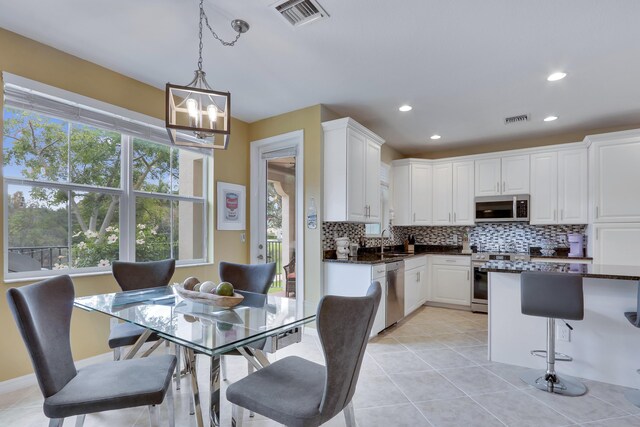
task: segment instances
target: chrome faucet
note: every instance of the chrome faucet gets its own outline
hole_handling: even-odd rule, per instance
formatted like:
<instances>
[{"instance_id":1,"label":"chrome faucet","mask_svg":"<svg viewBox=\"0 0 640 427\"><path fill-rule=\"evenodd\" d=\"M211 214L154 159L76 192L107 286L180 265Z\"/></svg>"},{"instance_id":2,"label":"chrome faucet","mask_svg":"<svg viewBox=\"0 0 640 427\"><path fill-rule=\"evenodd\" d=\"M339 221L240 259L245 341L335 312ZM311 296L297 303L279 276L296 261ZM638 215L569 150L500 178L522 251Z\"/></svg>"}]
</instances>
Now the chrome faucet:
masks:
<instances>
[{"instance_id":1,"label":"chrome faucet","mask_svg":"<svg viewBox=\"0 0 640 427\"><path fill-rule=\"evenodd\" d=\"M388 229L384 229L381 233L381 245L380 252L382 257L384 253L384 235L385 231L388 232L390 238L390 232Z\"/></svg>"}]
</instances>

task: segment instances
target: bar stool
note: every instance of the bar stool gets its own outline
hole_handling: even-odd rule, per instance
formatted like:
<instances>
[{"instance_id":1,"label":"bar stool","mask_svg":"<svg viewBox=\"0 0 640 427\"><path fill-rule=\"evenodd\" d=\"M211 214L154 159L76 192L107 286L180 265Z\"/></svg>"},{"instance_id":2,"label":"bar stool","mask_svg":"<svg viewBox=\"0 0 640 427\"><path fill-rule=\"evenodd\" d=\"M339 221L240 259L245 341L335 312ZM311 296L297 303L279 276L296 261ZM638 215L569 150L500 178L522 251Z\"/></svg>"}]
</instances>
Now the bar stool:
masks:
<instances>
[{"instance_id":1,"label":"bar stool","mask_svg":"<svg viewBox=\"0 0 640 427\"><path fill-rule=\"evenodd\" d=\"M533 372L522 375L521 379L526 383L544 391L567 396L579 396L585 394L587 390L585 385L573 378L558 375L555 370L555 361L573 361L570 356L555 352L555 319L582 320L584 316L584 305L582 277L565 273L543 272L522 272L521 277L521 310L522 314L547 318L547 349L530 351L533 356L546 357L547 367L545 372Z\"/></svg>"},{"instance_id":2,"label":"bar stool","mask_svg":"<svg viewBox=\"0 0 640 427\"><path fill-rule=\"evenodd\" d=\"M624 314L627 319L631 324L637 328L640 328L640 283L639 283L637 311L633 312L625 312ZM630 402L636 406L640 407L640 390L634 389L625 392L625 396ZM640 369L636 372L640 373Z\"/></svg>"}]
</instances>

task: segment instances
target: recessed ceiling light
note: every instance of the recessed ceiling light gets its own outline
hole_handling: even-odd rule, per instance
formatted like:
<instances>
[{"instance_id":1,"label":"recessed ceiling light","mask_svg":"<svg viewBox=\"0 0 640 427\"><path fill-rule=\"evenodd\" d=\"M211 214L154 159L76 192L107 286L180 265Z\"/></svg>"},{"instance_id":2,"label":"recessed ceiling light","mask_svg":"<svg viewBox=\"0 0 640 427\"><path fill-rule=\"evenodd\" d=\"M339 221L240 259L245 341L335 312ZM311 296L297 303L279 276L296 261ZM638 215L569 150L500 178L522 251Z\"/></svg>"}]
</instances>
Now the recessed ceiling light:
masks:
<instances>
[{"instance_id":1,"label":"recessed ceiling light","mask_svg":"<svg viewBox=\"0 0 640 427\"><path fill-rule=\"evenodd\" d=\"M545 117L543 120L546 122L554 121L558 119L558 117L556 116L550 115L552 116Z\"/></svg>"},{"instance_id":2,"label":"recessed ceiling light","mask_svg":"<svg viewBox=\"0 0 640 427\"><path fill-rule=\"evenodd\" d=\"M430 139L435 140L437 140L441 138L441 136L437 134L435 134L431 136Z\"/></svg>"},{"instance_id":3,"label":"recessed ceiling light","mask_svg":"<svg viewBox=\"0 0 640 427\"><path fill-rule=\"evenodd\" d=\"M399 107L399 111L403 112L407 112L412 110L412 106L406 104Z\"/></svg>"},{"instance_id":4,"label":"recessed ceiling light","mask_svg":"<svg viewBox=\"0 0 640 427\"><path fill-rule=\"evenodd\" d=\"M566 77L567 73L563 72L555 72L551 74L547 77L548 82L549 81L557 81L562 79Z\"/></svg>"}]
</instances>

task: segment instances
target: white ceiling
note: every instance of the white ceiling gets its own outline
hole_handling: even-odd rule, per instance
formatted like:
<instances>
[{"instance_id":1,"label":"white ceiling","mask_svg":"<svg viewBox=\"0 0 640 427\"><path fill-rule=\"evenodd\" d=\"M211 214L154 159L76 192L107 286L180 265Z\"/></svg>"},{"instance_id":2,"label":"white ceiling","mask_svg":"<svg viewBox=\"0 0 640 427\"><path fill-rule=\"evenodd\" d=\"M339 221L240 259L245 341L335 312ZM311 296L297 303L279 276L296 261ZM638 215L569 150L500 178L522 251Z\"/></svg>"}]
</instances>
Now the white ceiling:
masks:
<instances>
[{"instance_id":1,"label":"white ceiling","mask_svg":"<svg viewBox=\"0 0 640 427\"><path fill-rule=\"evenodd\" d=\"M205 32L204 70L214 88L231 91L233 116L249 122L322 102L340 115L349 115L381 135L391 145L405 153L438 150L507 140L546 136L586 129L640 123L640 3L636 0L393 0L319 0L331 18L294 29L270 7L275 0L204 0L211 23L224 39L235 36L228 23L234 18L246 19L252 27L233 48L223 47ZM0 0L0 26L163 89L166 82L181 84L189 82L197 64L198 0L19 0ZM504 126L503 117L529 112L531 122ZM553 83L546 82L546 75L559 69L570 73L566 79ZM410 113L399 113L397 107L405 102L415 107ZM561 119L544 124L542 118L553 113ZM428 137L436 132L443 138L436 142Z\"/></svg>"}]
</instances>

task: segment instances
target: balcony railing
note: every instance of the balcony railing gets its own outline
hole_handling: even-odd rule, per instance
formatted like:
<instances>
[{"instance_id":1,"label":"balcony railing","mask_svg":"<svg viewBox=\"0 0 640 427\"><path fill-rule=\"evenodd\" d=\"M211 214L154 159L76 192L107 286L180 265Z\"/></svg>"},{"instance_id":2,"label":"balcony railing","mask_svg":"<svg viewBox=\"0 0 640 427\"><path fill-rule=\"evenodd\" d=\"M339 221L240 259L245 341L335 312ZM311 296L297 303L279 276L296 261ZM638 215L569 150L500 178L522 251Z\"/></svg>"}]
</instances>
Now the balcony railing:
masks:
<instances>
[{"instance_id":1,"label":"balcony railing","mask_svg":"<svg viewBox=\"0 0 640 427\"><path fill-rule=\"evenodd\" d=\"M29 247L12 247L8 248L9 253L14 253L27 256L39 263L41 269L52 269L56 263L67 263L69 258L69 250L68 246L33 246Z\"/></svg>"},{"instance_id":2,"label":"balcony railing","mask_svg":"<svg viewBox=\"0 0 640 427\"><path fill-rule=\"evenodd\" d=\"M275 239L267 239L267 262L276 262L276 274L273 286L276 287L281 287L283 279L282 258L282 241Z\"/></svg>"}]
</instances>

